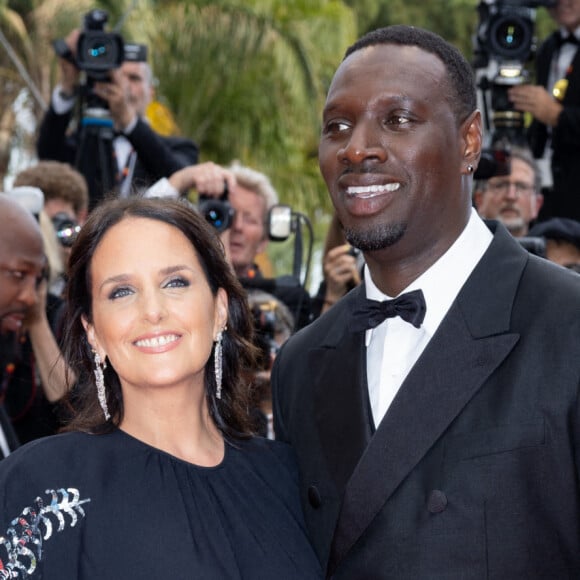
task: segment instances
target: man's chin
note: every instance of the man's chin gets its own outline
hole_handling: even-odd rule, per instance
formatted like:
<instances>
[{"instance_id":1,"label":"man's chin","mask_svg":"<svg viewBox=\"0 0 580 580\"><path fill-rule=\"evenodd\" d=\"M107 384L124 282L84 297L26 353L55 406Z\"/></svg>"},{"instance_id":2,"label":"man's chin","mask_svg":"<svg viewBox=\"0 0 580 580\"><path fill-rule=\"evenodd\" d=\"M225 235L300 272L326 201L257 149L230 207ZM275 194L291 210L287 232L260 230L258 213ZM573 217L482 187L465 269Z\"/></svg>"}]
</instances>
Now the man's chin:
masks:
<instances>
[{"instance_id":1,"label":"man's chin","mask_svg":"<svg viewBox=\"0 0 580 580\"><path fill-rule=\"evenodd\" d=\"M353 246L364 252L369 252L381 250L394 245L403 237L406 230L406 224L381 224L374 226L370 226L364 229L344 228L344 234L348 242Z\"/></svg>"},{"instance_id":2,"label":"man's chin","mask_svg":"<svg viewBox=\"0 0 580 580\"><path fill-rule=\"evenodd\" d=\"M22 315L18 314L8 314L0 319L0 333L14 332L18 332L22 329L23 319Z\"/></svg>"},{"instance_id":3,"label":"man's chin","mask_svg":"<svg viewBox=\"0 0 580 580\"><path fill-rule=\"evenodd\" d=\"M523 218L517 217L500 216L500 220L507 229L512 233L522 232L520 231L527 229L527 225Z\"/></svg>"}]
</instances>

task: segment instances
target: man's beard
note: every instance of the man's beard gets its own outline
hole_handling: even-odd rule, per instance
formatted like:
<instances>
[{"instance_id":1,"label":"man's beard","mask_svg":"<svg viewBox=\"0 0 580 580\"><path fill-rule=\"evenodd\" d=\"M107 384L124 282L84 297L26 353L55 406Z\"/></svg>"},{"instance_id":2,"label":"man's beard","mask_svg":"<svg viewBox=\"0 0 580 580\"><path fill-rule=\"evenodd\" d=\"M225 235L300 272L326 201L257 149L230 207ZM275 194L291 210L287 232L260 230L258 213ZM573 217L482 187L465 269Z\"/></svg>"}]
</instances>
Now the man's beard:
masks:
<instances>
[{"instance_id":1,"label":"man's beard","mask_svg":"<svg viewBox=\"0 0 580 580\"><path fill-rule=\"evenodd\" d=\"M521 217L514 217L504 218L500 215L499 219L512 235L515 236L521 235L521 233L526 231L527 227L525 220Z\"/></svg>"},{"instance_id":2,"label":"man's beard","mask_svg":"<svg viewBox=\"0 0 580 580\"><path fill-rule=\"evenodd\" d=\"M344 228L344 234L348 242L353 246L364 252L369 252L383 249L391 246L397 243L403 236L406 230L406 224L397 224L391 225L385 224L381 224L376 226L372 226L362 229L358 229Z\"/></svg>"}]
</instances>

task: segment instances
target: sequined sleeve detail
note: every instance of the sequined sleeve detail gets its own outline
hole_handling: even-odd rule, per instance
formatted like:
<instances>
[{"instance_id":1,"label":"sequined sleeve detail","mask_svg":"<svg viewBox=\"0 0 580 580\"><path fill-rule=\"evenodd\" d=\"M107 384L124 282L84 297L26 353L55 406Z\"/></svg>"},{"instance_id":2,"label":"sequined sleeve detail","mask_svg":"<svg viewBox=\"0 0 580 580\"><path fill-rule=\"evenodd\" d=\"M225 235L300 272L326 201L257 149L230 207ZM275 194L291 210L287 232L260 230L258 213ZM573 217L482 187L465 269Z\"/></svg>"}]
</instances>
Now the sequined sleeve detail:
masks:
<instances>
[{"instance_id":1,"label":"sequined sleeve detail","mask_svg":"<svg viewBox=\"0 0 580 580\"><path fill-rule=\"evenodd\" d=\"M32 506L26 507L19 516L12 520L4 536L0 536L0 580L25 579L31 577L37 568L37 563L43 559L43 542L50 539L55 532L62 532L67 526L74 527L80 519L86 515L82 505L90 501L90 499L80 499L80 490L73 488L60 488L56 490L46 490L45 494L51 498L49 502L39 496L35 499Z\"/></svg>"}]
</instances>

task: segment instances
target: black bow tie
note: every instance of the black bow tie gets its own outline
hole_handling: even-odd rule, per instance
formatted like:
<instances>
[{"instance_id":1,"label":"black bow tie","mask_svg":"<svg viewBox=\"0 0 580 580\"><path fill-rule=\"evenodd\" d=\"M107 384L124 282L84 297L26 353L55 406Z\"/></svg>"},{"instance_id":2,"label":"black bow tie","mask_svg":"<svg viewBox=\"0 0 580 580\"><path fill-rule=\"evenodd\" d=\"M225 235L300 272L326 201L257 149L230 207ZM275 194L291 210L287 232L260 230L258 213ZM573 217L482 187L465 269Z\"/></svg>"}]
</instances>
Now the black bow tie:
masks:
<instances>
[{"instance_id":1,"label":"black bow tie","mask_svg":"<svg viewBox=\"0 0 580 580\"><path fill-rule=\"evenodd\" d=\"M563 34L559 34L557 38L558 38L558 46L560 47L567 43L568 43L575 45L580 45L580 40L573 34L569 34L566 36L561 35Z\"/></svg>"},{"instance_id":2,"label":"black bow tie","mask_svg":"<svg viewBox=\"0 0 580 580\"><path fill-rule=\"evenodd\" d=\"M404 320L417 328L420 327L425 317L426 307L424 296L420 289L404 294L392 300L379 301L366 299L356 304L352 312L349 326L353 332L371 329L376 327L388 318L399 316Z\"/></svg>"}]
</instances>

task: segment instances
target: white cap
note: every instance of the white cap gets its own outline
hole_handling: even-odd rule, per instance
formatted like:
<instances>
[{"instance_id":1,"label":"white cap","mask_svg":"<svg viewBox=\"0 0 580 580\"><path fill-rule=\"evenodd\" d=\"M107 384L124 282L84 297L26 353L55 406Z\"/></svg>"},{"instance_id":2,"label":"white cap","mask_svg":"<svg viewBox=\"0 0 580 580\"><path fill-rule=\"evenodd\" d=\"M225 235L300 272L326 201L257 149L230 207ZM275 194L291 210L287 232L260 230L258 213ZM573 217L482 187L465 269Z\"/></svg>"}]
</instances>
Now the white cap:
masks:
<instances>
[{"instance_id":1,"label":"white cap","mask_svg":"<svg viewBox=\"0 0 580 580\"><path fill-rule=\"evenodd\" d=\"M39 188L30 186L18 186L20 187L15 187L6 193L16 201L31 212L36 217L38 217L44 205L44 194Z\"/></svg>"}]
</instances>

